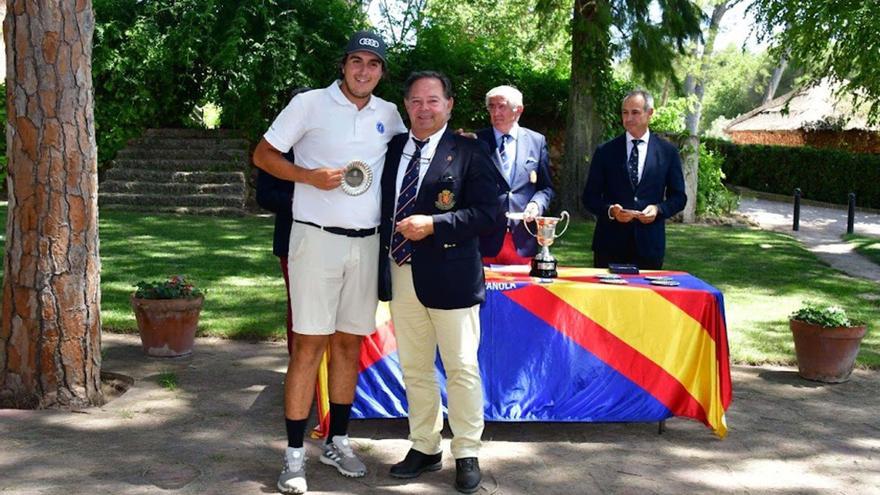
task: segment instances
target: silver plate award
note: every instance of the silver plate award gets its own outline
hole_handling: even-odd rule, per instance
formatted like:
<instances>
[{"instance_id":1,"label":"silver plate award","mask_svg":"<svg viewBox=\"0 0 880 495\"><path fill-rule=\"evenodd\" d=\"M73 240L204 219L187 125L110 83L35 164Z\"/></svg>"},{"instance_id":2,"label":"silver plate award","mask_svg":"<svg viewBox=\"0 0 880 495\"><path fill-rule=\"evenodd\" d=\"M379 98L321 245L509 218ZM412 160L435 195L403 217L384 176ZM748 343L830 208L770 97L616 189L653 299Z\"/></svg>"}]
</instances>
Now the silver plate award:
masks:
<instances>
[{"instance_id":1,"label":"silver plate award","mask_svg":"<svg viewBox=\"0 0 880 495\"><path fill-rule=\"evenodd\" d=\"M353 160L346 165L343 171L343 180L340 186L345 193L354 196L361 195L369 189L373 180L373 173L371 169L365 162L358 160Z\"/></svg>"}]
</instances>

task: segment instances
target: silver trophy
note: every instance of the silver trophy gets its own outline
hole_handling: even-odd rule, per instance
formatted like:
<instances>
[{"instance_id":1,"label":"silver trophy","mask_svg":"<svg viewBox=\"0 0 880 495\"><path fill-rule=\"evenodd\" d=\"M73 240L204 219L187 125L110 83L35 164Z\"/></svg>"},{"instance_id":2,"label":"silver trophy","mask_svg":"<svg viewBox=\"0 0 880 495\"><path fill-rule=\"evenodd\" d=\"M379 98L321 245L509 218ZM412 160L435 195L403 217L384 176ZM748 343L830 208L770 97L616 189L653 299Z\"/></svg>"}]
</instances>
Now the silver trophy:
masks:
<instances>
[{"instance_id":1,"label":"silver trophy","mask_svg":"<svg viewBox=\"0 0 880 495\"><path fill-rule=\"evenodd\" d=\"M353 160L347 164L343 171L343 180L340 186L345 193L354 196L362 194L370 188L373 180L373 174L372 170L365 162L358 160Z\"/></svg>"},{"instance_id":2,"label":"silver trophy","mask_svg":"<svg viewBox=\"0 0 880 495\"><path fill-rule=\"evenodd\" d=\"M530 276L542 278L555 278L558 276L557 269L557 259L549 252L549 247L553 244L555 239L561 236L567 229L570 218L567 211L562 211L560 217L553 217L539 216L535 218L536 232L532 232L529 227L529 222L525 223L526 230L537 239L538 244L542 247L541 251L532 259ZM561 232L556 233L556 226L563 218L565 221L565 225Z\"/></svg>"}]
</instances>

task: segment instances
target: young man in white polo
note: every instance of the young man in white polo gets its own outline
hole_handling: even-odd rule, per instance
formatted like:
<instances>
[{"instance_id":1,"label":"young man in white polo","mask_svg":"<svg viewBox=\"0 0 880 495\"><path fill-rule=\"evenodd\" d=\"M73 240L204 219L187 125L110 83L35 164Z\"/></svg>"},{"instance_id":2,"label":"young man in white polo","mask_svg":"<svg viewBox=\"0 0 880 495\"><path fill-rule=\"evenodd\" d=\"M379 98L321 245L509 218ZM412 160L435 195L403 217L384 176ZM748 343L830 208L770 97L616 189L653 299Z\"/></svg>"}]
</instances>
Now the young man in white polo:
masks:
<instances>
[{"instance_id":1,"label":"young man in white polo","mask_svg":"<svg viewBox=\"0 0 880 495\"><path fill-rule=\"evenodd\" d=\"M321 462L335 467L344 475L357 478L367 473L364 465L353 453L346 432L357 379L361 339L375 330L380 212L380 183L388 140L406 130L396 106L371 94L386 70L386 43L373 32L358 32L349 39L341 65L341 78L325 88L300 94L279 114L255 150L253 161L258 167L279 178L297 182L292 208L294 222L290 234L289 263L294 340L285 383L285 412L288 443L277 488L283 493L306 493L304 434L313 399L317 372L323 351L329 343L330 427ZM288 162L281 154L292 147L297 163Z\"/></svg>"}]
</instances>

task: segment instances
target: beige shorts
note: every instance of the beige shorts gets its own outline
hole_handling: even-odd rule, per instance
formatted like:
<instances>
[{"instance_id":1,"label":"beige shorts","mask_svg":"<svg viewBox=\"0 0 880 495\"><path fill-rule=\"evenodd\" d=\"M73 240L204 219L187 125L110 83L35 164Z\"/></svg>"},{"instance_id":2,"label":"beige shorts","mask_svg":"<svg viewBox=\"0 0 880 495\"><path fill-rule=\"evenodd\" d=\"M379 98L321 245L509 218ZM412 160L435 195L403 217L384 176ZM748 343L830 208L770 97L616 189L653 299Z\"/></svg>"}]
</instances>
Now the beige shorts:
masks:
<instances>
[{"instance_id":1,"label":"beige shorts","mask_svg":"<svg viewBox=\"0 0 880 495\"><path fill-rule=\"evenodd\" d=\"M290 295L293 317L293 332L307 335L329 335L337 331L358 335L369 335L375 331L375 318L377 302L379 234L357 238L328 233L318 228L294 222L291 228L288 267L290 282Z\"/></svg>"}]
</instances>

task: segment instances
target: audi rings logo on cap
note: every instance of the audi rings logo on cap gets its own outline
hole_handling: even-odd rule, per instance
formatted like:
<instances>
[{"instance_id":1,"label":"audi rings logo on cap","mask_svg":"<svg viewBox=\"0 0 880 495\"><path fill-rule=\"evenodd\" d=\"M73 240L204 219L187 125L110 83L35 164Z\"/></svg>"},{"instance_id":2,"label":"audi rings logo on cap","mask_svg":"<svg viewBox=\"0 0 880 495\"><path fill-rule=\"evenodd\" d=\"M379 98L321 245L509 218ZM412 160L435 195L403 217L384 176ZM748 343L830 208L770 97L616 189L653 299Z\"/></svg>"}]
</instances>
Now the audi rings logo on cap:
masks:
<instances>
[{"instance_id":1,"label":"audi rings logo on cap","mask_svg":"<svg viewBox=\"0 0 880 495\"><path fill-rule=\"evenodd\" d=\"M360 39L359 42L360 45L369 46L375 48L379 48L380 45L378 41L374 39L365 37Z\"/></svg>"}]
</instances>

